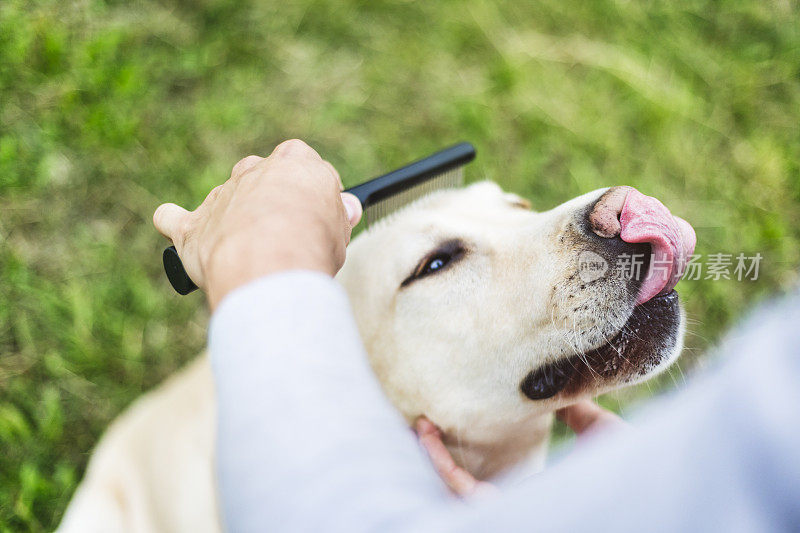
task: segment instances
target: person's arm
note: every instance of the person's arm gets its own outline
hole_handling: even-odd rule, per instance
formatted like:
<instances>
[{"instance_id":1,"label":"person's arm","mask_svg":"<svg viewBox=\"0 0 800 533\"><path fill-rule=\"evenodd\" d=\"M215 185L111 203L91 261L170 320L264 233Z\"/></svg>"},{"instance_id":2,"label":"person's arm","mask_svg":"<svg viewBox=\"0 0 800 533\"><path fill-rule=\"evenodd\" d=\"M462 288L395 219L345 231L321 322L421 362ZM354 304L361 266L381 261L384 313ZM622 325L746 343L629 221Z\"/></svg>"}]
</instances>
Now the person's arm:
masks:
<instances>
[{"instance_id":1,"label":"person's arm","mask_svg":"<svg viewBox=\"0 0 800 533\"><path fill-rule=\"evenodd\" d=\"M330 277L341 265L350 231L360 212L348 218L338 192L338 176L311 148L295 142L237 172L193 214L169 205L156 212L156 227L174 241L192 279L208 292L212 307L217 306L211 330L211 354L218 391L220 499L227 525L233 531L295 530L390 531L502 531L513 530L572 531L586 529L626 531L713 530L790 530L800 524L800 428L798 418L800 370L800 302L793 300L727 348L744 354L715 375L698 381L678 398L667 399L652 409L638 431L598 438L555 467L501 495L465 507L447 498L406 427L383 397L369 369L343 292Z\"/></svg>"},{"instance_id":2,"label":"person's arm","mask_svg":"<svg viewBox=\"0 0 800 533\"><path fill-rule=\"evenodd\" d=\"M353 195L341 194L338 173L312 149L300 141L286 141L267 158L248 156L235 166L229 180L212 191L197 210L189 212L173 204L162 204L153 217L158 230L173 241L190 277L207 295L214 313L210 330L210 349L218 400L218 467L222 513L231 531L294 530L386 530L423 517L423 509L435 510L451 501L405 423L387 402L370 371L344 291L331 279L343 262L350 231L360 218L362 208Z\"/></svg>"},{"instance_id":3,"label":"person's arm","mask_svg":"<svg viewBox=\"0 0 800 533\"><path fill-rule=\"evenodd\" d=\"M230 531L307 531L385 531L396 529L412 530L411 523L430 520L428 514L450 499L416 442L412 432L385 398L369 368L343 289L328 276L308 271L290 271L264 277L228 295L214 314L210 334L210 350L218 396L218 470L223 516Z\"/></svg>"},{"instance_id":4,"label":"person's arm","mask_svg":"<svg viewBox=\"0 0 800 533\"><path fill-rule=\"evenodd\" d=\"M727 346L728 362L675 396L663 399L635 419L635 430L594 434L565 459L536 476L460 505L447 498L402 421L383 398L367 366L342 290L332 281L302 272L271 275L231 294L216 311L211 334L211 350L219 393L219 463L221 499L229 531L258 531L268 527L277 531L510 531L534 529L544 531L792 531L800 522L800 408L800 330L800 299L784 307Z\"/></svg>"}]
</instances>

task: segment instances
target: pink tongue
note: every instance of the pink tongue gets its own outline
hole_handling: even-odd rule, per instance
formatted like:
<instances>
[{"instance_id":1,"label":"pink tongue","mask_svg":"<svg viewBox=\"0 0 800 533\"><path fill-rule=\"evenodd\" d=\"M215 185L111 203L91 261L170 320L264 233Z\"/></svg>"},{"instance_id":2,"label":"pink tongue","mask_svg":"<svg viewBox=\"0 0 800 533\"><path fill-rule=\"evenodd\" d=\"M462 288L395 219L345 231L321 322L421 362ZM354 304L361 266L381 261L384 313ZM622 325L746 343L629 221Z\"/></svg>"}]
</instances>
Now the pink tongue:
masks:
<instances>
[{"instance_id":1,"label":"pink tongue","mask_svg":"<svg viewBox=\"0 0 800 533\"><path fill-rule=\"evenodd\" d=\"M623 241L630 243L650 243L652 250L650 268L641 286L637 301L637 305L646 302L657 295L671 291L680 279L693 252L696 242L696 235L690 224L681 218L673 216L665 206L655 198L644 195L632 188L627 196L620 215L621 232L620 236Z\"/></svg>"}]
</instances>

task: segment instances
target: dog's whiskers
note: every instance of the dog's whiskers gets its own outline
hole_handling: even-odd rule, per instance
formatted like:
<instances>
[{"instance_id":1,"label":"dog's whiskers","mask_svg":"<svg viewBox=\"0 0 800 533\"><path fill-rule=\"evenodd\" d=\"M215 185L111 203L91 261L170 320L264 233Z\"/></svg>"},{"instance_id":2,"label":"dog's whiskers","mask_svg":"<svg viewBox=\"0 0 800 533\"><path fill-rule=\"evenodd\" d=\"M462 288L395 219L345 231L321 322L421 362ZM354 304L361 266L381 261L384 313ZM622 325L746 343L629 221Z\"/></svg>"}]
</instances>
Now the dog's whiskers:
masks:
<instances>
[{"instance_id":1,"label":"dog's whiskers","mask_svg":"<svg viewBox=\"0 0 800 533\"><path fill-rule=\"evenodd\" d=\"M598 326L598 331L600 334L606 341L608 345L612 347L619 357L621 357L628 365L631 362L625 356L619 348L612 343L602 331ZM624 325L622 329L626 329Z\"/></svg>"},{"instance_id":2,"label":"dog's whiskers","mask_svg":"<svg viewBox=\"0 0 800 533\"><path fill-rule=\"evenodd\" d=\"M586 368L588 368L591 373L595 374L598 378L601 377L594 369L590 363L589 364L588 358L584 350L578 350L577 354L579 358L584 364ZM577 329L575 326L575 318L573 315L573 332L577 338Z\"/></svg>"}]
</instances>

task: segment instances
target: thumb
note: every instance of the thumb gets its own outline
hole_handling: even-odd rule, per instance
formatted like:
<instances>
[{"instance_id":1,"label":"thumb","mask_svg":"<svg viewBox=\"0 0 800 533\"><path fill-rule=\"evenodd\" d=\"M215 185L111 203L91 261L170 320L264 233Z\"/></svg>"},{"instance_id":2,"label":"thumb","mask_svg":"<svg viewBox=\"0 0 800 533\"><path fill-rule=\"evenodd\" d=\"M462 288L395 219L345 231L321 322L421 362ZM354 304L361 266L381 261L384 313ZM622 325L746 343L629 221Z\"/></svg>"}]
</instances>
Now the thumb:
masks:
<instances>
[{"instance_id":1,"label":"thumb","mask_svg":"<svg viewBox=\"0 0 800 533\"><path fill-rule=\"evenodd\" d=\"M181 240L184 226L188 216L189 212L183 208L173 203L166 203L159 206L154 213L153 218L153 222L157 230L165 237L175 242Z\"/></svg>"}]
</instances>

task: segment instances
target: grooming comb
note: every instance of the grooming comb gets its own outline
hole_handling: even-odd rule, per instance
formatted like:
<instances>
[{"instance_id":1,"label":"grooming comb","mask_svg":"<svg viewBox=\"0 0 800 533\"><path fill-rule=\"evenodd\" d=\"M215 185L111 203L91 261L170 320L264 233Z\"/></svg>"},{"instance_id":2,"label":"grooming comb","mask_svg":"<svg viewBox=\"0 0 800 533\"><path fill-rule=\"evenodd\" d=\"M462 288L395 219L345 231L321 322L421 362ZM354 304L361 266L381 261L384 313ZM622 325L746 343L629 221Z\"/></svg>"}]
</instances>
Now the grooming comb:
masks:
<instances>
[{"instance_id":1,"label":"grooming comb","mask_svg":"<svg viewBox=\"0 0 800 533\"><path fill-rule=\"evenodd\" d=\"M462 142L431 155L425 158L351 188L345 190L358 198L364 210L363 218L367 226L413 201L431 192L445 188L457 187L463 184L463 166L475 158L475 149L470 143ZM163 263L168 279L175 290L182 295L186 295L198 288L186 272L174 246L169 246L163 252Z\"/></svg>"}]
</instances>

